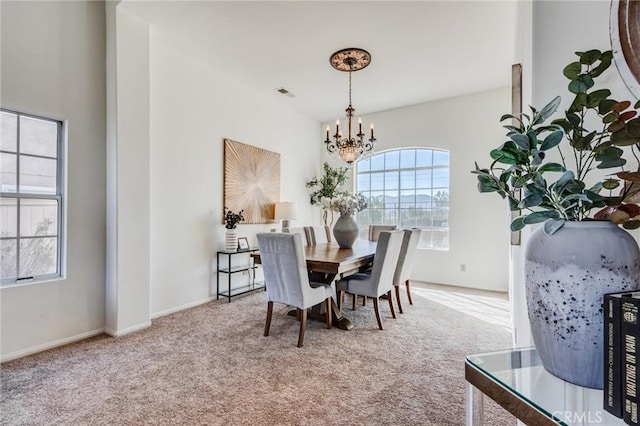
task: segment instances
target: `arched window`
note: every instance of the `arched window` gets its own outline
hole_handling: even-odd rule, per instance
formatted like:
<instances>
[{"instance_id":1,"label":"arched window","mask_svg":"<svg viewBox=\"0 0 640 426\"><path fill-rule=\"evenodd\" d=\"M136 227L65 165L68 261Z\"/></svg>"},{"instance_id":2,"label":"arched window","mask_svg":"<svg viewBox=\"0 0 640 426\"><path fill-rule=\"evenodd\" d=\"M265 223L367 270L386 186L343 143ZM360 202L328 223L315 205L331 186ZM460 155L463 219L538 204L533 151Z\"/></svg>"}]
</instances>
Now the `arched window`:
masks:
<instances>
[{"instance_id":1,"label":"arched window","mask_svg":"<svg viewBox=\"0 0 640 426\"><path fill-rule=\"evenodd\" d=\"M361 237L366 238L369 224L386 224L395 225L400 229L417 227L423 230L418 248L448 250L449 246L449 152L444 150L417 148L410 148L382 152L360 161L356 162L356 192L362 192L369 201L368 208L358 213L356 219L361 231Z\"/></svg>"}]
</instances>

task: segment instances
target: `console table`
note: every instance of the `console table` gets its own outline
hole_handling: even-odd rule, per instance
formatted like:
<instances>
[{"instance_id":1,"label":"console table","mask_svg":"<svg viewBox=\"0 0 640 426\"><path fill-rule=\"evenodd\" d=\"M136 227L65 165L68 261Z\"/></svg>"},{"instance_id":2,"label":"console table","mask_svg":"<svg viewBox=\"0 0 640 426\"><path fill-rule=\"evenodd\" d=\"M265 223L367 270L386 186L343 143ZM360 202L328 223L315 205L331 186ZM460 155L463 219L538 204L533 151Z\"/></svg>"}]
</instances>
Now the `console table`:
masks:
<instances>
[{"instance_id":1,"label":"console table","mask_svg":"<svg viewBox=\"0 0 640 426\"><path fill-rule=\"evenodd\" d=\"M217 280L216 299L219 299L220 296L227 297L230 303L232 297L249 292L265 288L265 281L256 282L255 276L257 267L250 255L258 251L258 248L252 248L245 250L231 250L233 251L224 250L218 251L216 256L217 266L216 276ZM245 273L249 275L246 285L235 288L232 288L232 275L239 273ZM243 254L247 256L247 262L240 265L234 265L232 261L232 257ZM220 285L220 274L227 275L227 290L221 290ZM226 260L225 264L221 264L221 258L226 256Z\"/></svg>"},{"instance_id":2,"label":"console table","mask_svg":"<svg viewBox=\"0 0 640 426\"><path fill-rule=\"evenodd\" d=\"M562 380L548 373L542 366L535 348L521 348L480 354L468 355L465 360L466 396L465 414L467 426L484 425L483 410L483 396L489 397L527 425L543 426L548 425L604 425L611 426L624 425L624 421L603 410L603 391L581 387Z\"/></svg>"}]
</instances>

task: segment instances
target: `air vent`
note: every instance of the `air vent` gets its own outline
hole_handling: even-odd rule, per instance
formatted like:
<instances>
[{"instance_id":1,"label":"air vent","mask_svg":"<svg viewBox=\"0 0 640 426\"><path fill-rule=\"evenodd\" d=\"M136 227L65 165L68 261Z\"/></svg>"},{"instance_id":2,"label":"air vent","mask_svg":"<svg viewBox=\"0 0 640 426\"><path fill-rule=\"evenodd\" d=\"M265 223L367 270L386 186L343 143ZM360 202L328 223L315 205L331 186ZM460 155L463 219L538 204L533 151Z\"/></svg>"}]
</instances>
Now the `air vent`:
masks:
<instances>
[{"instance_id":1,"label":"air vent","mask_svg":"<svg viewBox=\"0 0 640 426\"><path fill-rule=\"evenodd\" d=\"M274 89L280 93L289 97L294 97L296 96L285 88L283 87L279 87L281 88Z\"/></svg>"}]
</instances>

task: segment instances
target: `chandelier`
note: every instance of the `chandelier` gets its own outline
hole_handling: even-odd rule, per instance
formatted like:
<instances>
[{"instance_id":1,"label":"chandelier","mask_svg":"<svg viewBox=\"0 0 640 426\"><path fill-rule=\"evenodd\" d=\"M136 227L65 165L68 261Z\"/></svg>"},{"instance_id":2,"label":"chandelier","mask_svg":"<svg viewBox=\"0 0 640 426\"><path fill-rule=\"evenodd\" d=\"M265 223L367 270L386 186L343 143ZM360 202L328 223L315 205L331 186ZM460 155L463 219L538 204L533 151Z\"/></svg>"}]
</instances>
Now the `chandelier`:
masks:
<instances>
[{"instance_id":1,"label":"chandelier","mask_svg":"<svg viewBox=\"0 0 640 426\"><path fill-rule=\"evenodd\" d=\"M370 125L370 139L364 140L365 135L362 130L362 123L361 118L358 118L358 133L352 136L352 121L355 110L352 105L351 96L351 76L352 72L360 70L369 65L371 61L371 55L367 51L357 48L347 48L336 52L330 56L330 64L337 70L349 73L349 104L345 111L347 120L347 137L343 138L342 132L340 128L340 119L336 120L336 132L333 136L333 140L330 139L330 127L327 125L326 134L326 139L324 142L329 153L333 153L337 152L341 159L350 164L362 157L372 154L374 145L376 140L374 136L374 124Z\"/></svg>"}]
</instances>

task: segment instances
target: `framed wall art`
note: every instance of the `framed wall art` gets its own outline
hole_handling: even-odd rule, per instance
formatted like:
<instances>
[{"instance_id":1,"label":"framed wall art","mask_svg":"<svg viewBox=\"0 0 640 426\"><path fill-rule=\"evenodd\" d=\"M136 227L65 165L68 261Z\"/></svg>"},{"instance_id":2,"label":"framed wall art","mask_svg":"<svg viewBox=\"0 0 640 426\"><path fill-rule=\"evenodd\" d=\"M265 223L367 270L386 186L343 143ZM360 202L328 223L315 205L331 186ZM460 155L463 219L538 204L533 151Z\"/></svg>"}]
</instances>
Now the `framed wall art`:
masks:
<instances>
[{"instance_id":1,"label":"framed wall art","mask_svg":"<svg viewBox=\"0 0 640 426\"><path fill-rule=\"evenodd\" d=\"M244 224L262 224L274 222L274 205L280 198L280 154L228 139L224 139L224 206L233 211L244 210Z\"/></svg>"}]
</instances>

